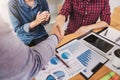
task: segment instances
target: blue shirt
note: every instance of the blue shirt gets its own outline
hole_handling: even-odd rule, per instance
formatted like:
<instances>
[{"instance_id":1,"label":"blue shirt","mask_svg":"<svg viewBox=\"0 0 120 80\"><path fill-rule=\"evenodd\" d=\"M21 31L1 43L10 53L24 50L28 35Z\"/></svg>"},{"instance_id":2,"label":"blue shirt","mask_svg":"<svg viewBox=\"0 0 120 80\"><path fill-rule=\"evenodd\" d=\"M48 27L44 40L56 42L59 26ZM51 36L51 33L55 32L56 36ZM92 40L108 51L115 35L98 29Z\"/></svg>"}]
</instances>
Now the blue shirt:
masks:
<instances>
[{"instance_id":1,"label":"blue shirt","mask_svg":"<svg viewBox=\"0 0 120 80\"><path fill-rule=\"evenodd\" d=\"M47 0L35 0L34 6L31 8L23 1L25 0L10 0L8 5L9 9L9 13L12 24L12 25L14 28L14 30L23 42L28 45L33 39L41 38L42 37L46 35L47 35L47 33L44 27L44 25L40 24L34 28L30 30L29 27L30 21L31 23L34 19L35 21L36 16L39 10L41 12L45 11L49 11L48 5L46 1Z\"/></svg>"}]
</instances>

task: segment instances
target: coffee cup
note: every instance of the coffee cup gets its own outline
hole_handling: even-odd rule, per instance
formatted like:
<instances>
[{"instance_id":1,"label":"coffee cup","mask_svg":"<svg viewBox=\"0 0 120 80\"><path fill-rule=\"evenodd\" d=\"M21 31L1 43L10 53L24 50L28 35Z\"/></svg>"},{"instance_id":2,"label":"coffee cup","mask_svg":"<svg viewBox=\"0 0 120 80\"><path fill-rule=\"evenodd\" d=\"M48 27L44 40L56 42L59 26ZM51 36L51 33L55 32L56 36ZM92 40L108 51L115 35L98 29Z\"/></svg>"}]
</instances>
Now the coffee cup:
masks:
<instances>
[{"instance_id":1,"label":"coffee cup","mask_svg":"<svg viewBox=\"0 0 120 80\"><path fill-rule=\"evenodd\" d=\"M120 49L116 49L114 52L113 59L112 57L112 62L111 62L113 67L118 68L116 69L120 69Z\"/></svg>"}]
</instances>

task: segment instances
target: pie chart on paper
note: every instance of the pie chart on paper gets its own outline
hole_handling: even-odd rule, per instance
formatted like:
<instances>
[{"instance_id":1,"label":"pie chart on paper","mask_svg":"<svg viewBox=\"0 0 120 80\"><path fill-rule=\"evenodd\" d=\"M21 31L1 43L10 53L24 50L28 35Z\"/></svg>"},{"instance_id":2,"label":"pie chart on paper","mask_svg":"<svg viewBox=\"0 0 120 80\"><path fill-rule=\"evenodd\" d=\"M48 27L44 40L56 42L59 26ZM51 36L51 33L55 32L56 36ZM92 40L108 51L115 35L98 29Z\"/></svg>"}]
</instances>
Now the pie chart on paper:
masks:
<instances>
[{"instance_id":1,"label":"pie chart on paper","mask_svg":"<svg viewBox=\"0 0 120 80\"><path fill-rule=\"evenodd\" d=\"M56 65L61 61L55 56L50 60L50 62L51 64Z\"/></svg>"},{"instance_id":2,"label":"pie chart on paper","mask_svg":"<svg viewBox=\"0 0 120 80\"><path fill-rule=\"evenodd\" d=\"M63 59L69 59L70 58L70 54L67 52L63 52L65 53L61 53L63 54L61 55Z\"/></svg>"},{"instance_id":3,"label":"pie chart on paper","mask_svg":"<svg viewBox=\"0 0 120 80\"><path fill-rule=\"evenodd\" d=\"M54 72L52 75L48 75L46 79L47 80L64 80L65 76L65 73L62 71L58 71Z\"/></svg>"}]
</instances>

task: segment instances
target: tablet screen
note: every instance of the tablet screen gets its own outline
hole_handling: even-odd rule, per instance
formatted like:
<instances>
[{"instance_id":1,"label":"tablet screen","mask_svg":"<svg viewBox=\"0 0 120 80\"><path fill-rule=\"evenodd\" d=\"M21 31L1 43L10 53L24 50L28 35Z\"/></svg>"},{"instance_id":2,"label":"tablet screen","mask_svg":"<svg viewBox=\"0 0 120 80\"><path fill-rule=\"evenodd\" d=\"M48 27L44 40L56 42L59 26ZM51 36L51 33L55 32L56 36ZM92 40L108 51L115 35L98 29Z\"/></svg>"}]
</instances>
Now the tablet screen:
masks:
<instances>
[{"instance_id":1,"label":"tablet screen","mask_svg":"<svg viewBox=\"0 0 120 80\"><path fill-rule=\"evenodd\" d=\"M93 35L90 35L84 39L86 41L94 46L99 49L106 53L113 47L115 46L103 40L96 36L92 34Z\"/></svg>"}]
</instances>

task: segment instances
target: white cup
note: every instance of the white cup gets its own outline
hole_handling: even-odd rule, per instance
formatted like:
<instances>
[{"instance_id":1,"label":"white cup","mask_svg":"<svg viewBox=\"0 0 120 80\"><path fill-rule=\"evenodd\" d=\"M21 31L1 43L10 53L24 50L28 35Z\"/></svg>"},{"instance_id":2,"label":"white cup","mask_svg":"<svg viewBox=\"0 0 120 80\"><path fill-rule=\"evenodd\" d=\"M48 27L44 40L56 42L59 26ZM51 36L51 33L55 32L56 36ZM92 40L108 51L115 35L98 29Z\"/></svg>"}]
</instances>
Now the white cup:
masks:
<instances>
[{"instance_id":1,"label":"white cup","mask_svg":"<svg viewBox=\"0 0 120 80\"><path fill-rule=\"evenodd\" d=\"M112 63L113 67L118 68L116 69L120 69L120 49L117 49L114 51L114 55L112 59Z\"/></svg>"}]
</instances>

